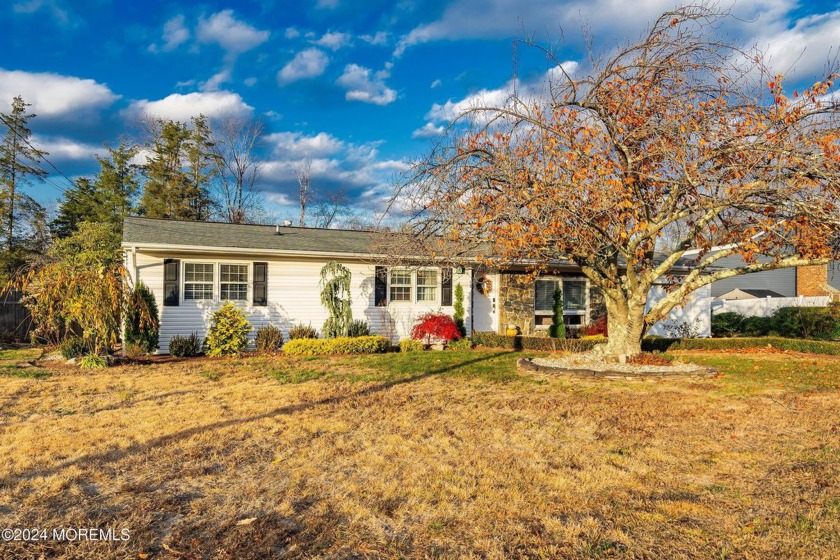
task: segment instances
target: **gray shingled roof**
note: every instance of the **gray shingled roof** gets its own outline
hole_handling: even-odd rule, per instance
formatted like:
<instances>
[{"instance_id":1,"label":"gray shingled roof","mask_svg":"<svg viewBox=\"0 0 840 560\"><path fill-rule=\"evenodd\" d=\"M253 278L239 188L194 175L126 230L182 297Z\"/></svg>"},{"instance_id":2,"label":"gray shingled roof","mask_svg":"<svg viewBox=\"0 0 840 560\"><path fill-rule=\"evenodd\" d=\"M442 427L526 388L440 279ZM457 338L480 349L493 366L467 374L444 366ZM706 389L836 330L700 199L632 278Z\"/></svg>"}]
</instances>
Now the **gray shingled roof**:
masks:
<instances>
[{"instance_id":1,"label":"gray shingled roof","mask_svg":"<svg viewBox=\"0 0 840 560\"><path fill-rule=\"evenodd\" d=\"M233 224L224 223L179 221L138 217L129 217L124 220L123 245L157 245L161 244L185 246L210 247L224 247L248 249L359 254L369 253L374 234L370 232L345 230L295 227L280 227L280 235L277 235L275 226Z\"/></svg>"}]
</instances>

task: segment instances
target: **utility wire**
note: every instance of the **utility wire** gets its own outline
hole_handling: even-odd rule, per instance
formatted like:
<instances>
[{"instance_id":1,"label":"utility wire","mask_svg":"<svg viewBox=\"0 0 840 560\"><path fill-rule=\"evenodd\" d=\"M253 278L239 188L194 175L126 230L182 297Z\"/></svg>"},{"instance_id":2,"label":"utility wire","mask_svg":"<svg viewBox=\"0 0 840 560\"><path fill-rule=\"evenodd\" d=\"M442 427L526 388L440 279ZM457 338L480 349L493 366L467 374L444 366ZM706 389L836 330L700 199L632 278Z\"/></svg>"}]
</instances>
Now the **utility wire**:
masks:
<instances>
[{"instance_id":1,"label":"utility wire","mask_svg":"<svg viewBox=\"0 0 840 560\"><path fill-rule=\"evenodd\" d=\"M41 152L41 150L32 145L29 140L19 133L16 128L11 125L5 115L0 114L0 120L22 141L29 147L37 152ZM74 184L73 181L65 174L44 155L40 155L40 158L44 161L61 176L69 182L71 189ZM53 182L47 177L42 177L43 180L63 194L65 194L67 188Z\"/></svg>"}]
</instances>

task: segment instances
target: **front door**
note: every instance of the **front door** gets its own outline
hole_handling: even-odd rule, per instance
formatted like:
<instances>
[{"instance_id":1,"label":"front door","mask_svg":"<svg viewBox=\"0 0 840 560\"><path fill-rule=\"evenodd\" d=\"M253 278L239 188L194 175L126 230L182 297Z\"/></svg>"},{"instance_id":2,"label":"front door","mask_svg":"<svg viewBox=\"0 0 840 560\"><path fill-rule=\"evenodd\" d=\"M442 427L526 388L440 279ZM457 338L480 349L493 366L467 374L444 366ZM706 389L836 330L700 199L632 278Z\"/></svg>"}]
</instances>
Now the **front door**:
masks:
<instances>
[{"instance_id":1,"label":"front door","mask_svg":"<svg viewBox=\"0 0 840 560\"><path fill-rule=\"evenodd\" d=\"M472 330L478 332L498 332L498 274L491 273L483 269L476 269L473 275L472 298L473 305L472 322Z\"/></svg>"}]
</instances>

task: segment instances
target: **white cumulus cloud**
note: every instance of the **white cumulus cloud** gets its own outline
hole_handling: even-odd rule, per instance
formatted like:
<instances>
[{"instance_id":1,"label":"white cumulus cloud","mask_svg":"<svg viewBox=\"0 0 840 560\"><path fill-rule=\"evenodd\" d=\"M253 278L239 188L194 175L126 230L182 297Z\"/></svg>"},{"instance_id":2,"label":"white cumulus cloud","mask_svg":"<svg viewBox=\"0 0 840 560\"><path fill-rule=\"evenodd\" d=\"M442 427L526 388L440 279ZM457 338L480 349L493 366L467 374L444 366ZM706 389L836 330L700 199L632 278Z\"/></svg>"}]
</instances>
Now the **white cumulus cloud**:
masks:
<instances>
[{"instance_id":1,"label":"white cumulus cloud","mask_svg":"<svg viewBox=\"0 0 840 560\"><path fill-rule=\"evenodd\" d=\"M0 69L0 100L6 102L19 94L27 102L32 104L32 111L42 117L70 117L109 106L120 97L112 92L107 86L93 80L50 73L38 73Z\"/></svg>"},{"instance_id":2,"label":"white cumulus cloud","mask_svg":"<svg viewBox=\"0 0 840 560\"><path fill-rule=\"evenodd\" d=\"M269 39L270 32L258 29L236 18L232 10L228 9L216 13L207 18L203 16L199 18L196 34L198 41L202 43L215 43L231 54L239 54L255 48Z\"/></svg>"},{"instance_id":3,"label":"white cumulus cloud","mask_svg":"<svg viewBox=\"0 0 840 560\"><path fill-rule=\"evenodd\" d=\"M230 115L249 115L254 109L244 101L239 94L227 91L215 91L213 92L194 92L186 94L173 93L162 99L153 101L141 100L133 102L126 111L126 115L133 116L147 114L159 118L175 120L184 122L195 116L203 115L209 118Z\"/></svg>"},{"instance_id":4,"label":"white cumulus cloud","mask_svg":"<svg viewBox=\"0 0 840 560\"><path fill-rule=\"evenodd\" d=\"M351 44L352 40L352 35L341 32L326 32L320 39L311 41L313 44L336 51Z\"/></svg>"},{"instance_id":5,"label":"white cumulus cloud","mask_svg":"<svg viewBox=\"0 0 840 560\"><path fill-rule=\"evenodd\" d=\"M30 142L40 150L47 152L51 161L88 161L93 159L95 155L102 155L107 151L104 147L80 142L64 137L47 136L33 135Z\"/></svg>"},{"instance_id":6,"label":"white cumulus cloud","mask_svg":"<svg viewBox=\"0 0 840 560\"><path fill-rule=\"evenodd\" d=\"M390 75L390 69L387 64L385 69L374 73L368 68L355 64L350 64L345 67L344 72L338 79L336 83L347 91L344 97L348 100L383 105L389 104L396 100L397 92L386 85L385 81Z\"/></svg>"},{"instance_id":7,"label":"white cumulus cloud","mask_svg":"<svg viewBox=\"0 0 840 560\"><path fill-rule=\"evenodd\" d=\"M325 132L321 132L314 135L307 136L299 132L279 132L267 135L265 139L268 144L272 146L272 151L275 157L286 160L295 160L305 158L319 158L335 154L343 150L345 146L344 142Z\"/></svg>"},{"instance_id":8,"label":"white cumulus cloud","mask_svg":"<svg viewBox=\"0 0 840 560\"><path fill-rule=\"evenodd\" d=\"M191 34L185 23L185 19L184 15L177 15L168 20L164 25L163 29L161 46L154 44L150 45L149 50L153 52L164 51L172 51L189 39Z\"/></svg>"},{"instance_id":9,"label":"white cumulus cloud","mask_svg":"<svg viewBox=\"0 0 840 560\"><path fill-rule=\"evenodd\" d=\"M313 78L322 75L329 63L329 57L322 51L316 48L310 48L297 53L293 59L288 63L278 72L277 79L279 84L283 85L303 79Z\"/></svg>"}]
</instances>

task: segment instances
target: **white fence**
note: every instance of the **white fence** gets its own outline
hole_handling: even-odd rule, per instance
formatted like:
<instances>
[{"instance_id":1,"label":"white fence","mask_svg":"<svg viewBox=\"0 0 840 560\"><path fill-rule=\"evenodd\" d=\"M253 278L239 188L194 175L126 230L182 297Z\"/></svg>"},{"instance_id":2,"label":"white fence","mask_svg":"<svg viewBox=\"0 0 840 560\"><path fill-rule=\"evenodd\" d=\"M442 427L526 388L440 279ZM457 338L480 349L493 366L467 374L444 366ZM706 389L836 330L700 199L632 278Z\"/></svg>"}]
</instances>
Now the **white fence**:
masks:
<instances>
[{"instance_id":1,"label":"white fence","mask_svg":"<svg viewBox=\"0 0 840 560\"><path fill-rule=\"evenodd\" d=\"M713 315L725 312L735 312L745 316L770 317L777 309L785 307L827 307L832 299L828 296L817 296L811 297L800 296L796 297L776 298L764 298L737 300L713 300L711 306Z\"/></svg>"},{"instance_id":2,"label":"white fence","mask_svg":"<svg viewBox=\"0 0 840 560\"><path fill-rule=\"evenodd\" d=\"M681 325L688 327L693 336L704 338L711 336L711 317L710 308L712 300L711 293L711 286L707 285L698 289L690 295L684 305L675 307L668 315L665 320L657 323L649 329L648 335L668 337L674 336L675 329ZM647 310L667 294L665 287L657 284L648 293Z\"/></svg>"}]
</instances>

